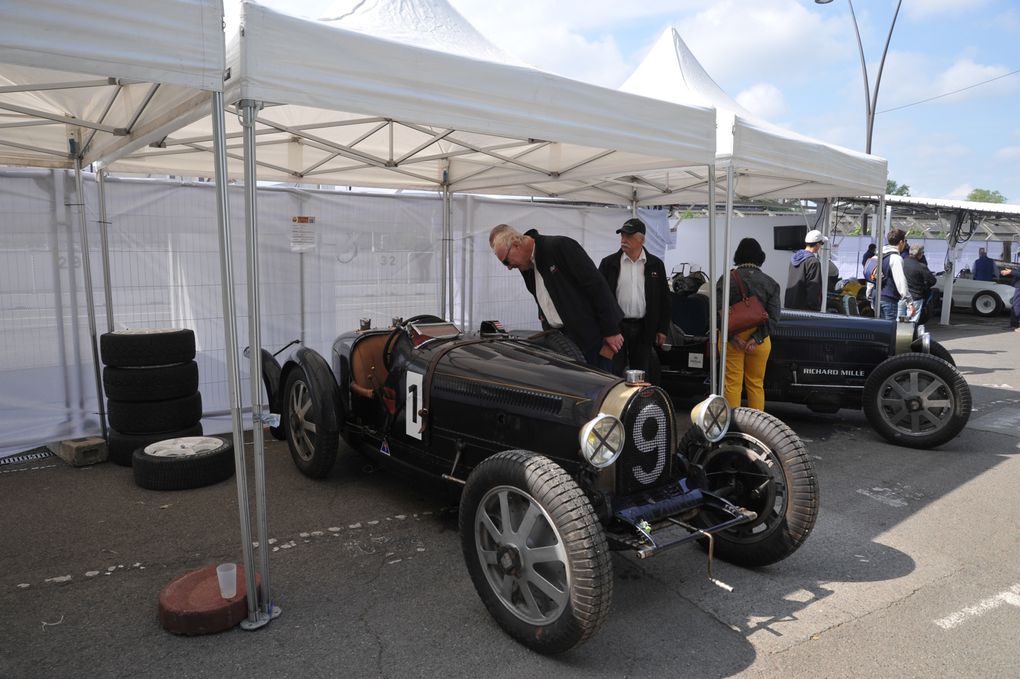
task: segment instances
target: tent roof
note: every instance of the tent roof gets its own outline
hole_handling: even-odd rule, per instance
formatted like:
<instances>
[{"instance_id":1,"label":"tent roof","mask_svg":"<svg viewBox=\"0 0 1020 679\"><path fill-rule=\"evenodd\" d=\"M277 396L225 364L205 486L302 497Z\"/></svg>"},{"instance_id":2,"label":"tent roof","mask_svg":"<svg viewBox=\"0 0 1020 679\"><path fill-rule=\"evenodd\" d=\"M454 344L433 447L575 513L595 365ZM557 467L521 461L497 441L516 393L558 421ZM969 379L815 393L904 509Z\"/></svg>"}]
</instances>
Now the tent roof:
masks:
<instances>
[{"instance_id":1,"label":"tent roof","mask_svg":"<svg viewBox=\"0 0 1020 679\"><path fill-rule=\"evenodd\" d=\"M87 164L138 147L180 125L180 118L209 100L207 92L223 90L224 50L221 0L112 0L84 5L78 0L22 0L0 3L0 164L72 168L76 153Z\"/></svg>"},{"instance_id":2,"label":"tent roof","mask_svg":"<svg viewBox=\"0 0 1020 679\"><path fill-rule=\"evenodd\" d=\"M491 62L491 54L465 56L462 49L429 49L337 27L345 22L321 22L291 16L250 1L241 5L241 32L228 48L228 101L253 100L266 103L256 123L260 180L436 190L447 180L453 192L554 196L625 204L633 198L632 175L658 168L676 168L674 184L705 186L706 165L714 161L714 112L702 107L677 105L577 82L530 68ZM202 175L207 172L210 129L204 120L166 138L162 149L148 150L113 166L112 170ZM240 176L240 126L228 115L228 147L231 175ZM427 35L431 44L457 44L458 32L443 37L442 28L456 23L438 20ZM387 26L363 21L360 29L383 33Z\"/></svg>"},{"instance_id":3,"label":"tent roof","mask_svg":"<svg viewBox=\"0 0 1020 679\"><path fill-rule=\"evenodd\" d=\"M679 103L715 107L718 117L717 135L718 172L732 164L736 177L734 191L736 196L747 199L776 198L814 198L879 194L885 191L887 164L884 159L826 143L779 127L757 118L723 91L706 72L674 28L666 28L646 57L624 84L622 90Z\"/></svg>"}]
</instances>

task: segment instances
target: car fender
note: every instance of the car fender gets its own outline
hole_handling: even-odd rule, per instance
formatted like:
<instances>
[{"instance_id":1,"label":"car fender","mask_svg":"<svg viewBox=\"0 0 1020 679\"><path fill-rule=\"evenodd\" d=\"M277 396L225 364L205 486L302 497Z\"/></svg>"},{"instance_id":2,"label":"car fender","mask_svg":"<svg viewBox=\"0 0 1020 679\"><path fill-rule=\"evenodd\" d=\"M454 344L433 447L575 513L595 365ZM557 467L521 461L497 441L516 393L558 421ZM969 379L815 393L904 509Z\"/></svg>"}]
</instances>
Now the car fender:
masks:
<instances>
[{"instance_id":1,"label":"car fender","mask_svg":"<svg viewBox=\"0 0 1020 679\"><path fill-rule=\"evenodd\" d=\"M315 351L307 347L300 347L285 364L279 379L279 384L285 384L290 373L301 368L307 377L307 385L313 401L319 409L318 421L338 430L342 430L345 423L344 408L337 380L325 359ZM286 395L279 394L280 407L287 405L282 402Z\"/></svg>"}]
</instances>

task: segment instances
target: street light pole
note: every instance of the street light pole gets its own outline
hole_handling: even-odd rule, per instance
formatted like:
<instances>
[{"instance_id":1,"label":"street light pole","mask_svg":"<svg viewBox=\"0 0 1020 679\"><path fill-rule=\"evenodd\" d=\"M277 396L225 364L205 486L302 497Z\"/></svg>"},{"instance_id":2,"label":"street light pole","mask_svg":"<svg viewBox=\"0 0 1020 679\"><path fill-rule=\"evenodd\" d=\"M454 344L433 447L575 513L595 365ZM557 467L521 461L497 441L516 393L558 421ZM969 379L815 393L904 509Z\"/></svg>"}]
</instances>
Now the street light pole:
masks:
<instances>
[{"instance_id":1,"label":"street light pole","mask_svg":"<svg viewBox=\"0 0 1020 679\"><path fill-rule=\"evenodd\" d=\"M852 0L847 0L853 24L858 45L864 86L866 119L866 153L870 154L872 149L873 132L879 91L882 75L892 35L901 5L903 0L898 0L896 8L888 33L879 65L873 92L871 91L862 41ZM829 4L834 0L815 0L816 4Z\"/></svg>"}]
</instances>

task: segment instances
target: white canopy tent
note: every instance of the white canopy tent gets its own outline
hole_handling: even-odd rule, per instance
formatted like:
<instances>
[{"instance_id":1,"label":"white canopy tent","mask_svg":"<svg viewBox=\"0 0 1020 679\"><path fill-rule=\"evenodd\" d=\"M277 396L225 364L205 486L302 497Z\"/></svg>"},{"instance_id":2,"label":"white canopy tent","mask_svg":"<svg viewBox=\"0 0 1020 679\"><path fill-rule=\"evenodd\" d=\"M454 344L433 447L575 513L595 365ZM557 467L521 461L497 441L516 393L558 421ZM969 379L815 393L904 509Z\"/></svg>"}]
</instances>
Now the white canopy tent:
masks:
<instances>
[{"instance_id":1,"label":"white canopy tent","mask_svg":"<svg viewBox=\"0 0 1020 679\"><path fill-rule=\"evenodd\" d=\"M621 90L674 102L714 107L718 117L716 169L726 188L725 236L723 249L727 258L730 248L732 207L735 196L746 199L811 198L828 199L835 196L884 195L887 176L887 164L884 159L832 145L776 126L757 118L723 91L706 72L674 28L665 29L647 56L622 86ZM649 185L636 200L640 204L677 203L674 193L664 191L656 194L654 187L666 185L668 173L646 175ZM723 284L724 300L729 296L729 277ZM828 268L828 250L824 250L822 266ZM724 304L722 324L727 325L728 309ZM826 292L823 278L822 309L825 309ZM828 234L828 220L824 218L822 230ZM725 361L725 345L721 362Z\"/></svg>"},{"instance_id":2,"label":"white canopy tent","mask_svg":"<svg viewBox=\"0 0 1020 679\"><path fill-rule=\"evenodd\" d=\"M210 118L210 166L219 183L218 212L225 339L231 376L230 393L242 542L248 586L249 627L259 627L269 618L257 609L246 473L240 412L240 383L237 359L228 210L225 191L225 144L223 132L223 78L225 62L222 0L111 0L86 8L73 0L28 0L0 3L0 163L74 169L77 187L83 283L86 295L99 418L104 437L106 430L98 357L88 234L80 168L91 163L106 164L195 118ZM263 608L269 596L268 561L263 559L262 588ZM259 516L260 539L264 540L265 511ZM262 484L261 460L256 460L256 482ZM100 218L100 228L105 242L105 217Z\"/></svg>"},{"instance_id":3,"label":"white canopy tent","mask_svg":"<svg viewBox=\"0 0 1020 679\"><path fill-rule=\"evenodd\" d=\"M463 43L465 22L444 2L442 1L360 3L352 8L360 32L340 28L346 19L329 22L298 18L249 1L240 4L238 35L229 42L227 96L240 120L228 119L230 173L251 186L258 180L429 190L443 193L476 193L565 198L634 206L641 173L670 167L667 183L694 188L702 200L711 189L715 115L710 109L668 103L581 83L526 67L498 63L479 35ZM112 165L117 172L166 173L202 176L208 168L209 124L202 120ZM389 7L433 18L414 41L429 48L388 40ZM249 197L249 239L256 240L254 192ZM442 280L451 266L452 248L447 234Z\"/></svg>"},{"instance_id":4,"label":"white canopy tent","mask_svg":"<svg viewBox=\"0 0 1020 679\"><path fill-rule=\"evenodd\" d=\"M722 180L728 169L733 169L733 196L746 199L792 198L796 199L885 194L887 163L884 159L827 143L777 126L757 118L722 90L700 64L674 28L670 27L664 31L643 61L620 88L625 91L678 103L714 107L717 114L716 168ZM638 202L647 204L675 201L670 197L649 195Z\"/></svg>"},{"instance_id":5,"label":"white canopy tent","mask_svg":"<svg viewBox=\"0 0 1020 679\"><path fill-rule=\"evenodd\" d=\"M677 168L673 175L705 195L706 168L714 159L714 113L702 107L681 106L620 93L522 67L495 63L491 50L479 49L469 57L457 31L445 37L438 29L427 32L432 50L386 39L388 26L363 19L357 31L341 29L345 21L328 23L294 17L251 2L243 2L240 21L243 31L228 47L227 101L253 100L265 104L255 120L259 180L536 196L551 196L629 205L635 196L627 177L654 169ZM167 137L157 148L145 149L111 168L121 172L168 172L201 176L208 168L209 123L201 121ZM231 152L240 148L241 124L228 119ZM231 153L230 174L242 175L240 155Z\"/></svg>"}]
</instances>

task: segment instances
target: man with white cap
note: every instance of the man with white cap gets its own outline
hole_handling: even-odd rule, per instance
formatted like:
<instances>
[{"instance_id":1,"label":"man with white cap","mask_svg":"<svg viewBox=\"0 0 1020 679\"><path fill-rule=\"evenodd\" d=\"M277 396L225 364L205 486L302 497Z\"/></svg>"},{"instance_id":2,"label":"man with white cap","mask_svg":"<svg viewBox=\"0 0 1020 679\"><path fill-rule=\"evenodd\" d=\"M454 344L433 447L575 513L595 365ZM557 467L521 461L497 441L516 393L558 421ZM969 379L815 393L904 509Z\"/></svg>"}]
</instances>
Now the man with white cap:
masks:
<instances>
[{"instance_id":1,"label":"man with white cap","mask_svg":"<svg viewBox=\"0 0 1020 679\"><path fill-rule=\"evenodd\" d=\"M809 230L805 236L804 248L795 252L791 258L784 301L784 308L821 311L822 281L821 269L818 253L822 246L828 239L818 230Z\"/></svg>"}]
</instances>

